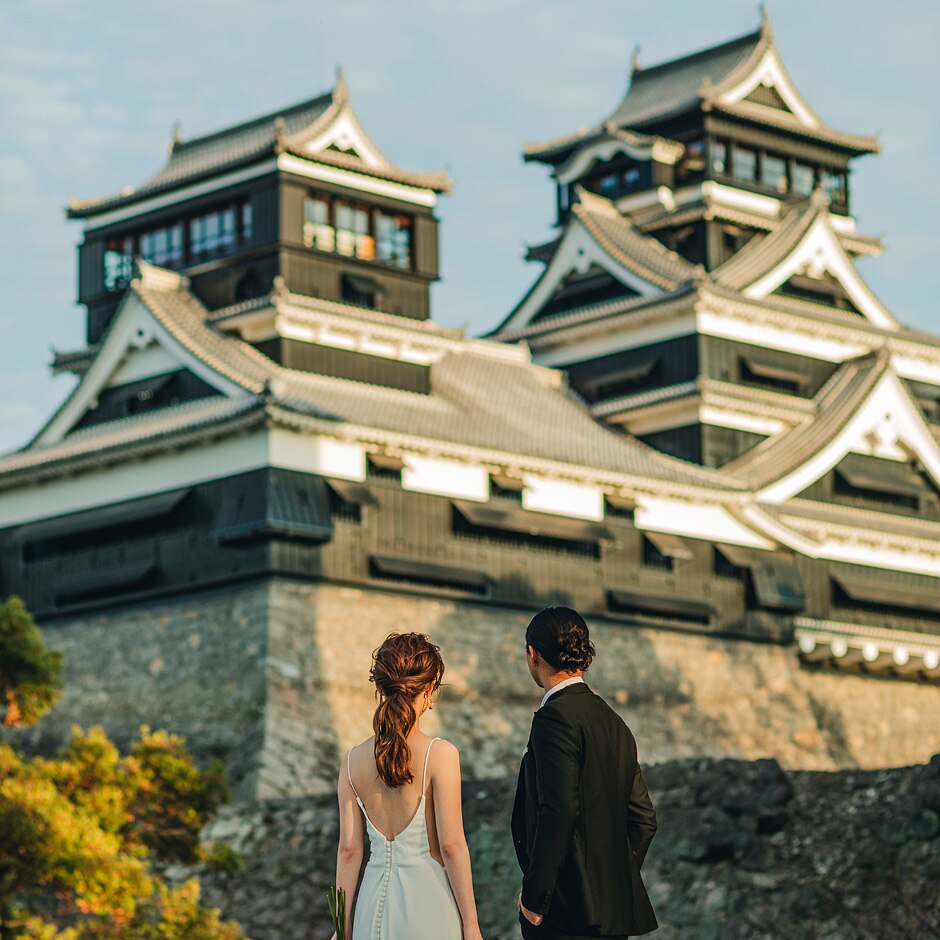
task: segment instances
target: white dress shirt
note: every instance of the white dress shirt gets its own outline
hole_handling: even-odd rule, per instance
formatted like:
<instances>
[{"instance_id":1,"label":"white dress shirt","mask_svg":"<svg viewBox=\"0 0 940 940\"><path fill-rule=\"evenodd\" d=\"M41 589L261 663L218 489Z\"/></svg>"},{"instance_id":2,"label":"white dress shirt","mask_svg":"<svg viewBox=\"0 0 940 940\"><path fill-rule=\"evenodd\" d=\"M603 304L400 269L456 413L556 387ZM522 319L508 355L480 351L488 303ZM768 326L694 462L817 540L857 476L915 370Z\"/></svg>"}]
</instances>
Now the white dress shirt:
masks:
<instances>
[{"instance_id":1,"label":"white dress shirt","mask_svg":"<svg viewBox=\"0 0 940 940\"><path fill-rule=\"evenodd\" d=\"M541 708L553 694L565 688L577 683L584 683L583 676L573 676L558 683L545 692L539 706Z\"/></svg>"}]
</instances>

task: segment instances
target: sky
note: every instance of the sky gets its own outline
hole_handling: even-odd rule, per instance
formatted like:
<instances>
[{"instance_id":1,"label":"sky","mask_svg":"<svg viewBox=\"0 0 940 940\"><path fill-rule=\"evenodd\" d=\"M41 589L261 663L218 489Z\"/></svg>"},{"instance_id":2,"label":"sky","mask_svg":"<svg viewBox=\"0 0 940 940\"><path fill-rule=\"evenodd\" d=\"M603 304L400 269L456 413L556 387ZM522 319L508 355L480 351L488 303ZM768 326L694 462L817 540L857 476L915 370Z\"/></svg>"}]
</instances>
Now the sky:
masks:
<instances>
[{"instance_id":1,"label":"sky","mask_svg":"<svg viewBox=\"0 0 940 940\"><path fill-rule=\"evenodd\" d=\"M76 250L82 227L63 216L68 196L101 196L144 181L162 165L174 122L179 121L185 139L315 96L333 85L336 65L342 64L355 109L367 131L394 163L415 170L448 169L455 189L440 202L443 279L432 289L433 318L478 334L497 324L538 273L523 261L524 249L549 237L554 195L546 167L521 162L522 147L590 125L610 114L626 90L631 52L637 44L646 66L753 30L760 20L752 0L396 0L161 0L4 0L0 7L0 453L24 445L68 393L75 378L50 376L51 348L70 351L83 345L83 308L76 305ZM852 181L853 210L861 232L885 239L886 255L859 263L863 275L900 321L938 332L937 298L940 293L940 194L935 169L940 147L940 56L940 4L935 0L779 0L769 5L777 42L795 84L827 123L844 131L880 134L883 154L857 160Z\"/></svg>"}]
</instances>

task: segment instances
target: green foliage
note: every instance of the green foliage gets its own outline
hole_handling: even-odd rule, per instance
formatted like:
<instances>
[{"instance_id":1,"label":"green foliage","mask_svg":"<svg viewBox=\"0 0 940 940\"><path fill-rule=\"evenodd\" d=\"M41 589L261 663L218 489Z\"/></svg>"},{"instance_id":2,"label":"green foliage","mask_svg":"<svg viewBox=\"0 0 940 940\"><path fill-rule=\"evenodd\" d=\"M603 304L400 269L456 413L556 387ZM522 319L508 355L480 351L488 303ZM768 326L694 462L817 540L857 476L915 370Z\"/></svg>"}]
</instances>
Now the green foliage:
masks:
<instances>
[{"instance_id":1,"label":"green foliage","mask_svg":"<svg viewBox=\"0 0 940 940\"><path fill-rule=\"evenodd\" d=\"M61 652L45 648L39 631L20 598L13 596L0 605L0 713L4 726L32 725L56 703L61 691Z\"/></svg>"},{"instance_id":2,"label":"green foliage","mask_svg":"<svg viewBox=\"0 0 940 940\"><path fill-rule=\"evenodd\" d=\"M0 939L63 940L234 940L244 937L236 923L221 921L219 912L199 903L199 882L195 879L171 889L152 870L151 861L193 863L207 858L229 871L239 863L237 854L216 847L207 852L199 847L199 831L230 795L223 769L216 761L205 771L195 765L181 737L143 727L128 755L122 755L99 726L86 731L74 726L69 746L55 759L24 758L6 743L0 743ZM0 608L0 653L13 646L26 651L11 668L2 663L7 703L15 702L20 718L7 724L25 724L50 707L57 693L37 694L39 671L22 668L24 662L55 664L47 669L44 681L58 675L59 659L49 659L27 612L15 598ZM26 675L26 689L13 683Z\"/></svg>"}]
</instances>

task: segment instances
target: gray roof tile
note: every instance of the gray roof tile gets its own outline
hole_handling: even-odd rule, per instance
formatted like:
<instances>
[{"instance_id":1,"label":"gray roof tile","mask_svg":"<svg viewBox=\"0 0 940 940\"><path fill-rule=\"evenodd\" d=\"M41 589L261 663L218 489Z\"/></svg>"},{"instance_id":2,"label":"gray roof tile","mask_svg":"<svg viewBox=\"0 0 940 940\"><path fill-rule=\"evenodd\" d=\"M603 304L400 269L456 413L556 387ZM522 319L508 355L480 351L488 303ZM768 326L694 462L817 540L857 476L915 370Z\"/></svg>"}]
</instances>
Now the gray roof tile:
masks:
<instances>
[{"instance_id":1,"label":"gray roof tile","mask_svg":"<svg viewBox=\"0 0 940 940\"><path fill-rule=\"evenodd\" d=\"M263 399L274 413L297 415L490 451L627 475L722 490L737 489L738 483L724 479L721 474L661 454L633 439L597 424L586 407L569 394L557 375L524 361L507 361L501 346L489 354L479 340L467 341L467 350L450 352L431 366L431 393L426 395L283 368L234 335L221 334L206 323L206 309L189 291L184 278L144 266L142 278L133 282L131 290L184 348L251 394L234 399L235 403ZM69 448L103 434L121 435L123 427L135 442L147 427L170 433L178 411L162 411L152 418L154 423L119 421L85 436L73 435L55 447ZM36 448L0 460L0 478L21 461L44 461L53 451ZM223 407L214 402L199 406L209 410ZM403 328L412 322L400 317Z\"/></svg>"},{"instance_id":2,"label":"gray roof tile","mask_svg":"<svg viewBox=\"0 0 940 940\"><path fill-rule=\"evenodd\" d=\"M634 69L629 90L621 103L609 119L621 127L636 127L680 113L693 107L700 101L703 81L716 86L754 53L762 39L762 31L759 30L710 48L648 68Z\"/></svg>"}]
</instances>

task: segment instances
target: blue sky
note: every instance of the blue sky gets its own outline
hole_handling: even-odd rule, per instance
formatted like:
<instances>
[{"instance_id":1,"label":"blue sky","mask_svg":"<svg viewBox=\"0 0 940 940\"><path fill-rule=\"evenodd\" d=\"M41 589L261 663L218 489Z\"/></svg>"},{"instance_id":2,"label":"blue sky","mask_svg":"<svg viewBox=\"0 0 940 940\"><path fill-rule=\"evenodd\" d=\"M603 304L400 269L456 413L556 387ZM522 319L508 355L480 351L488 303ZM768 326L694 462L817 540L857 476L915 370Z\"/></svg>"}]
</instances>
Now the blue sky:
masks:
<instances>
[{"instance_id":1,"label":"blue sky","mask_svg":"<svg viewBox=\"0 0 940 940\"><path fill-rule=\"evenodd\" d=\"M646 65L744 33L758 25L757 6L748 0L645 2L605 0L372 0L265 0L182 0L106 2L86 0L3 0L0 17L0 452L22 445L68 392L73 378L49 376L50 347L68 350L82 345L82 310L74 304L79 224L64 221L67 194L95 197L144 180L162 164L173 121L181 120L183 137L194 136L318 94L332 85L336 63L342 63L358 114L375 141L397 164L414 169L448 168L457 186L441 204L443 281L434 288L434 319L480 333L496 323L527 287L536 271L522 261L524 246L547 237L553 196L545 169L520 161L523 143L548 139L606 117L625 91L631 51L638 42ZM884 154L859 160L853 178L854 209L861 231L885 238L886 255L863 263L860 270L900 320L920 328L940 330L936 308L940 285L940 192L934 170L940 150L939 68L940 10L935 0L887 4L878 0L779 0L770 7L778 44L796 84L826 121L843 130L881 135Z\"/></svg>"}]
</instances>

